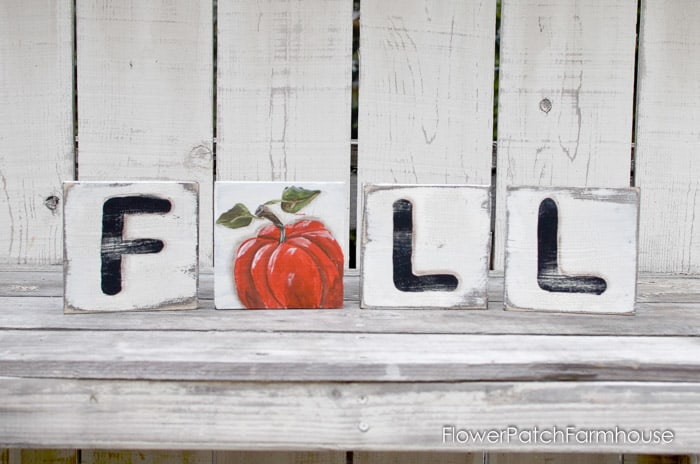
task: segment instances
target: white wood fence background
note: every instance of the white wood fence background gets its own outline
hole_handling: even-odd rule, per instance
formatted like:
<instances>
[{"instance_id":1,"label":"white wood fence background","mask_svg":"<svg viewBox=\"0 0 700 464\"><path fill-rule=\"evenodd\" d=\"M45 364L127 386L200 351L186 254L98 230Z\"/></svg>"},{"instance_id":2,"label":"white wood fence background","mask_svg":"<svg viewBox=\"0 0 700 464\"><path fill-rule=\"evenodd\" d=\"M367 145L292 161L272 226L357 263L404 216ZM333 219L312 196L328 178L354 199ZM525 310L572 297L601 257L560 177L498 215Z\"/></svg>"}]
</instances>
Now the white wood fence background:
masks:
<instances>
[{"instance_id":1,"label":"white wood fence background","mask_svg":"<svg viewBox=\"0 0 700 464\"><path fill-rule=\"evenodd\" d=\"M204 267L212 264L212 188L214 180L350 181L350 125L352 30L352 0L220 0L216 3L197 0L74 0L1 0L0 5L0 264L59 264L62 259L61 183L66 180L129 179L194 180L201 184L201 260ZM693 151L700 149L700 10L698 0L640 1L624 0L558 1L502 0L499 74L494 74L497 0L365 0L361 6L358 182L447 183L491 184L494 78L499 83L494 268L502 268L505 186L512 185L619 187L634 185L641 187L640 271L699 274L700 270L700 159ZM194 453L175 462L346 462L344 453L258 455ZM358 455L355 462L481 462L482 456ZM31 457L0 451L0 463L31 462ZM84 452L80 460L98 463L109 459L94 452ZM149 460L135 452L119 462ZM591 458L585 462L615 462L617 457ZM496 454L490 462L513 462ZM632 143L636 143L636 165L632 165Z\"/></svg>"},{"instance_id":2,"label":"white wood fence background","mask_svg":"<svg viewBox=\"0 0 700 464\"><path fill-rule=\"evenodd\" d=\"M0 122L0 263L57 264L62 260L60 186L63 180L130 179L197 180L201 185L202 264L212 265L211 196L213 180L321 180L349 182L352 15L352 0L229 0L213 4L194 0L109 2L97 0L0 1ZM700 205L697 201L699 165L692 151L700 145L700 4L694 0L642 1L637 57L637 3L630 0L559 1L551 2L503 0L500 51L496 188L495 268L502 268L503 196L507 185L614 187L641 186L640 271L696 274L700 271ZM358 182L455 183L490 184L496 12L496 0L366 1L361 20ZM634 94L637 98L636 135L636 170L630 179Z\"/></svg>"}]
</instances>

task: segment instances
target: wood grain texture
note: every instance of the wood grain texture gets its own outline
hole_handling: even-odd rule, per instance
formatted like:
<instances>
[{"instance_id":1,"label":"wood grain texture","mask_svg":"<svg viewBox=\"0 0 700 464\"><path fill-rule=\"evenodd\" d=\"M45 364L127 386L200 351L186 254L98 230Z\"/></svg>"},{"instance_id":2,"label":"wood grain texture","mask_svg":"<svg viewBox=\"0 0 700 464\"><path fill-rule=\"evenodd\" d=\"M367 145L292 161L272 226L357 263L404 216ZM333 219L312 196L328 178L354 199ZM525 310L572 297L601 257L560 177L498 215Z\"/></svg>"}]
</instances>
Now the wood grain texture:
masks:
<instances>
[{"instance_id":1,"label":"wood grain texture","mask_svg":"<svg viewBox=\"0 0 700 464\"><path fill-rule=\"evenodd\" d=\"M201 228L200 259L203 265L211 265L212 261L213 117L212 3L193 0L179 0L167 3L132 1L115 3L104 0L78 0L77 5L77 42L79 180L164 180L195 181L200 183Z\"/></svg>"},{"instance_id":2,"label":"wood grain texture","mask_svg":"<svg viewBox=\"0 0 700 464\"><path fill-rule=\"evenodd\" d=\"M348 181L350 173L350 123L352 23L352 3L344 0L321 0L303 1L271 0L260 2L236 0L218 3L217 121L217 180L290 181Z\"/></svg>"},{"instance_id":3,"label":"wood grain texture","mask_svg":"<svg viewBox=\"0 0 700 464\"><path fill-rule=\"evenodd\" d=\"M550 379L567 380L684 381L700 382L700 341L695 337L640 337L521 335L384 334L226 332L149 331L146 337L142 331L38 330L4 331L0 332L0 368L5 375L32 378L91 378L168 380L265 381L305 382L320 381L348 382L355 381L379 382L386 381L416 382L443 381L520 380L541 381ZM85 353L85 346L90 346L90 353Z\"/></svg>"},{"instance_id":4,"label":"wood grain texture","mask_svg":"<svg viewBox=\"0 0 700 464\"><path fill-rule=\"evenodd\" d=\"M358 136L359 140L358 167L358 185L373 183L476 184L489 185L491 177L491 160L495 15L496 0L430 0L426 2L398 0L369 2L362 5ZM363 211L362 196L358 200L358 219Z\"/></svg>"},{"instance_id":5,"label":"wood grain texture","mask_svg":"<svg viewBox=\"0 0 700 464\"><path fill-rule=\"evenodd\" d=\"M248 451L218 451L214 453L215 457L215 464L346 464L346 453L337 451L315 452L290 452L278 451L274 452Z\"/></svg>"},{"instance_id":6,"label":"wood grain texture","mask_svg":"<svg viewBox=\"0 0 700 464\"><path fill-rule=\"evenodd\" d=\"M496 206L497 210L494 268L504 269L505 195L507 186L625 187L630 185L631 140L637 4L625 0L580 2L573 0L555 2L504 0L502 7L498 125L497 190Z\"/></svg>"},{"instance_id":7,"label":"wood grain texture","mask_svg":"<svg viewBox=\"0 0 700 464\"><path fill-rule=\"evenodd\" d=\"M2 66L0 83L0 263L27 263L56 264L62 260L61 198L61 182L73 179L72 54L72 4L70 0L44 0L33 4L19 0L8 0L0 3L0 59Z\"/></svg>"},{"instance_id":8,"label":"wood grain texture","mask_svg":"<svg viewBox=\"0 0 700 464\"><path fill-rule=\"evenodd\" d=\"M373 453L365 452L354 453L353 460L353 464L421 464L425 463L436 464L484 464L484 453L475 452L473 453L421 453L399 452L377 452Z\"/></svg>"},{"instance_id":9,"label":"wood grain texture","mask_svg":"<svg viewBox=\"0 0 700 464\"><path fill-rule=\"evenodd\" d=\"M619 464L619 456L616 454L566 454L558 453L536 454L512 453L507 454L503 453L489 453L489 464Z\"/></svg>"},{"instance_id":10,"label":"wood grain texture","mask_svg":"<svg viewBox=\"0 0 700 464\"><path fill-rule=\"evenodd\" d=\"M503 311L503 277L493 273L489 281L489 309L485 311L458 311L435 309L428 311L385 310L369 311L359 309L359 280L357 274L346 276L344 286L346 293L345 308L341 311L326 311L314 313L293 310L263 314L245 311L225 312L215 311L213 303L213 277L210 270L201 276L199 309L195 311L107 314L96 317L64 317L62 313L63 298L62 273L41 268L31 267L24 271L0 273L0 327L10 330L41 329L56 330L131 330L250 331L365 333L501 334L539 335L554 334L565 335L700 336L700 313L697 302L700 298L700 279L688 276L653 276L641 274L638 286L638 301L634 317L610 317L606 315L551 314Z\"/></svg>"},{"instance_id":11,"label":"wood grain texture","mask_svg":"<svg viewBox=\"0 0 700 464\"><path fill-rule=\"evenodd\" d=\"M697 153L700 131L700 62L694 58L700 46L700 30L696 27L700 20L700 3L690 0L681 0L673 3L672 7L651 1L642 1L638 78L637 141L635 182L642 192L640 218L640 270L673 273L700 273L700 203L698 199L700 185L697 174L700 169Z\"/></svg>"},{"instance_id":12,"label":"wood grain texture","mask_svg":"<svg viewBox=\"0 0 700 464\"><path fill-rule=\"evenodd\" d=\"M210 451L168 451L132 450L128 451L116 450L87 449L81 451L81 459L79 464L213 464L213 453Z\"/></svg>"},{"instance_id":13,"label":"wood grain texture","mask_svg":"<svg viewBox=\"0 0 700 464\"><path fill-rule=\"evenodd\" d=\"M46 446L70 445L89 448L274 450L302 451L306 450L407 451L472 452L482 450L536 452L582 452L613 453L623 452L681 454L700 450L700 433L697 428L697 418L700 413L700 383L563 382L431 383L283 383L163 382L50 379L24 379L0 377L0 413L8 420L0 421L0 435L9 447L38 442ZM583 445L570 442L545 445L471 443L464 445L441 442L441 430L446 423L480 428L566 424L573 423L580 427L660 427L674 429L677 439L662 448L652 445L633 444ZM36 420L50 411L51 421Z\"/></svg>"}]
</instances>

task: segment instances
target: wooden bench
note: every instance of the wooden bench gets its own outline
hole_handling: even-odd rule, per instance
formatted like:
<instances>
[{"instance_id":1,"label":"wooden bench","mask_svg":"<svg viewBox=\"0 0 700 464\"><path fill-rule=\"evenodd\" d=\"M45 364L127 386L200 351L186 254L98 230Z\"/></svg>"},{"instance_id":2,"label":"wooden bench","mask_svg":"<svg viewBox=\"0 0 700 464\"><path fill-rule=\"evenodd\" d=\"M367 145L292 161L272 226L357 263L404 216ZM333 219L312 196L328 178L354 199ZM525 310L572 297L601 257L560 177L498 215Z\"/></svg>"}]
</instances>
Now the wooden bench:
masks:
<instances>
[{"instance_id":1,"label":"wooden bench","mask_svg":"<svg viewBox=\"0 0 700 464\"><path fill-rule=\"evenodd\" d=\"M697 150L700 146L700 4L693 0L663 2L612 0L547 3L531 0L390 0L362 3L359 35L361 44L357 177L351 175L352 1L344 0L202 2L178 0L168 3L51 0L41 6L8 0L0 11L0 463L59 462L285 462L586 462L645 462L642 454L700 455L700 215ZM345 181L348 186L348 214L355 219L355 186L370 182L492 184L495 198L494 250L487 311L359 309L359 271L347 270L344 310L255 312L212 309L212 180ZM79 180L171 179L201 182L200 307L197 311L62 315L62 181ZM641 195L638 303L634 317L503 312L503 197L507 185L614 187L639 186ZM671 443L559 441L455 440L449 431L531 430L536 427L580 430L671 430ZM496 164L492 166L494 81L498 84ZM34 448L68 449L34 455Z\"/></svg>"}]
</instances>

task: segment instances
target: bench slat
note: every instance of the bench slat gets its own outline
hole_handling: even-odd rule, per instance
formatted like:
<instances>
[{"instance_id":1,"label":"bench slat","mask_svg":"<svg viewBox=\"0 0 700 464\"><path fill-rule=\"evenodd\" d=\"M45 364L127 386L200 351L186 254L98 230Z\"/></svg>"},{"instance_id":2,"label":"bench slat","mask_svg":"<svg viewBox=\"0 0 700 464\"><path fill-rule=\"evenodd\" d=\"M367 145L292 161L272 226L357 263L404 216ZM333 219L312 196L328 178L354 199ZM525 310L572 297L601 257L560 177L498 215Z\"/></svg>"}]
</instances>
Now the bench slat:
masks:
<instances>
[{"instance_id":1,"label":"bench slat","mask_svg":"<svg viewBox=\"0 0 700 464\"><path fill-rule=\"evenodd\" d=\"M27 443L88 448L278 450L339 450L470 451L487 450L619 453L687 453L700 451L700 431L696 425L700 412L700 383L575 382L417 383L262 383L121 381L57 379L24 379L0 377L0 410L6 420L0 421L0 435L7 446L22 446ZM503 428L515 424L521 427L565 427L574 423L579 428L673 429L676 438L669 446L622 443L586 445L572 441L560 444L504 444L474 443L449 445L442 442L442 427L453 423L456 427ZM48 412L50 420L36 420Z\"/></svg>"}]
</instances>

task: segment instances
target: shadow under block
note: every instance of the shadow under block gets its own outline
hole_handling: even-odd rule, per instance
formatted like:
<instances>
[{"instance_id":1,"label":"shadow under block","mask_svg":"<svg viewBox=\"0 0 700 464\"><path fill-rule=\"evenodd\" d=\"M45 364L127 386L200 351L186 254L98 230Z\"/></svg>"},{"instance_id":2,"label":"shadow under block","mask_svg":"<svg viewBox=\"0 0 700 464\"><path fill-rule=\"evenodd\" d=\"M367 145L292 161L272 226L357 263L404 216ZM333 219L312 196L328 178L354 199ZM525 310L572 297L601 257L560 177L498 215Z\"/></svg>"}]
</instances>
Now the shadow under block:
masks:
<instances>
[{"instance_id":1,"label":"shadow under block","mask_svg":"<svg viewBox=\"0 0 700 464\"><path fill-rule=\"evenodd\" d=\"M194 183L161 182L66 182L64 188L64 313L111 311L197 309L198 255L198 185Z\"/></svg>"}]
</instances>

